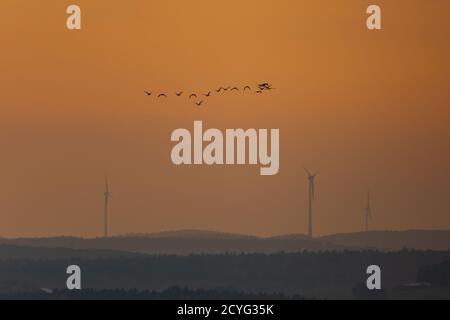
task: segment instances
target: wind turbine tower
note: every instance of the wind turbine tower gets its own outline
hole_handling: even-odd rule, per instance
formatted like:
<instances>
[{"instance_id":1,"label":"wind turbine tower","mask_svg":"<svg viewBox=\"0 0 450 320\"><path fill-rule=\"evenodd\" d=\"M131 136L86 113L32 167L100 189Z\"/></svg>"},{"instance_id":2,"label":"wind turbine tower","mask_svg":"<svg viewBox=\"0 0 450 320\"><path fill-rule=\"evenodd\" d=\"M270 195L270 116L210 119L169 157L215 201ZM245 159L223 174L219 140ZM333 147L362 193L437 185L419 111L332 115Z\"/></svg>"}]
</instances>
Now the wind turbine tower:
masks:
<instances>
[{"instance_id":1,"label":"wind turbine tower","mask_svg":"<svg viewBox=\"0 0 450 320\"><path fill-rule=\"evenodd\" d=\"M369 221L372 217L371 206L371 200L370 193L368 193L367 201L367 205L365 209L365 231L368 232L369 230Z\"/></svg>"},{"instance_id":2,"label":"wind turbine tower","mask_svg":"<svg viewBox=\"0 0 450 320\"><path fill-rule=\"evenodd\" d=\"M105 185L106 189L104 193L104 237L107 238L108 236L108 209L109 199L111 198L111 194L109 188L108 178L109 177L105 176Z\"/></svg>"},{"instance_id":3,"label":"wind turbine tower","mask_svg":"<svg viewBox=\"0 0 450 320\"><path fill-rule=\"evenodd\" d=\"M308 220L308 237L311 238L313 237L312 214L312 208L313 202L315 199L315 179L317 175L318 174L311 174L309 170L305 169L308 175L309 187L309 199Z\"/></svg>"}]
</instances>

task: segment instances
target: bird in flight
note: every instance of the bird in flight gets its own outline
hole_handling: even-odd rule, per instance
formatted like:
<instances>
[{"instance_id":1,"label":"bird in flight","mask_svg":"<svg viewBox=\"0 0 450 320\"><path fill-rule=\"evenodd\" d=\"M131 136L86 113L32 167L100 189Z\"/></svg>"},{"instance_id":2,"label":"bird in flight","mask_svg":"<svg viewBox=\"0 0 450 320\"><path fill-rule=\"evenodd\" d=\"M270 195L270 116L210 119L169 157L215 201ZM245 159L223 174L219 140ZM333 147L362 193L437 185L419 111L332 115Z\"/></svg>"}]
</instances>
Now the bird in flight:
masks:
<instances>
[{"instance_id":1,"label":"bird in flight","mask_svg":"<svg viewBox=\"0 0 450 320\"><path fill-rule=\"evenodd\" d=\"M193 93L189 96L190 99L194 97L197 98L197 94Z\"/></svg>"},{"instance_id":2,"label":"bird in flight","mask_svg":"<svg viewBox=\"0 0 450 320\"><path fill-rule=\"evenodd\" d=\"M183 91L179 92L175 92L176 96L180 97L183 93Z\"/></svg>"},{"instance_id":3,"label":"bird in flight","mask_svg":"<svg viewBox=\"0 0 450 320\"><path fill-rule=\"evenodd\" d=\"M162 93L158 95L158 98L165 97L163 98L167 98L167 95L163 93Z\"/></svg>"},{"instance_id":4,"label":"bird in flight","mask_svg":"<svg viewBox=\"0 0 450 320\"><path fill-rule=\"evenodd\" d=\"M251 90L251 87L249 86L245 86L244 88L244 92L246 90Z\"/></svg>"},{"instance_id":5,"label":"bird in flight","mask_svg":"<svg viewBox=\"0 0 450 320\"><path fill-rule=\"evenodd\" d=\"M262 91L260 90L258 90L254 93L258 94L262 94Z\"/></svg>"},{"instance_id":6,"label":"bird in flight","mask_svg":"<svg viewBox=\"0 0 450 320\"><path fill-rule=\"evenodd\" d=\"M201 106L203 102L203 100L201 100L201 101L196 103L197 106Z\"/></svg>"},{"instance_id":7,"label":"bird in flight","mask_svg":"<svg viewBox=\"0 0 450 320\"><path fill-rule=\"evenodd\" d=\"M222 91L223 90L225 89L222 87L221 87L216 90L218 93Z\"/></svg>"},{"instance_id":8,"label":"bird in flight","mask_svg":"<svg viewBox=\"0 0 450 320\"><path fill-rule=\"evenodd\" d=\"M239 88L238 87L234 87L230 90L233 91L239 91Z\"/></svg>"},{"instance_id":9,"label":"bird in flight","mask_svg":"<svg viewBox=\"0 0 450 320\"><path fill-rule=\"evenodd\" d=\"M151 96L152 94L152 92L146 91L144 91L147 96Z\"/></svg>"},{"instance_id":10,"label":"bird in flight","mask_svg":"<svg viewBox=\"0 0 450 320\"><path fill-rule=\"evenodd\" d=\"M273 89L271 84L267 83L260 83L262 84L258 84L259 89L262 90L269 90Z\"/></svg>"},{"instance_id":11,"label":"bird in flight","mask_svg":"<svg viewBox=\"0 0 450 320\"><path fill-rule=\"evenodd\" d=\"M209 92L204 94L204 96L209 97L211 96L211 91L209 91Z\"/></svg>"},{"instance_id":12,"label":"bird in flight","mask_svg":"<svg viewBox=\"0 0 450 320\"><path fill-rule=\"evenodd\" d=\"M224 91L228 91L231 87L230 86L222 89L226 90Z\"/></svg>"}]
</instances>

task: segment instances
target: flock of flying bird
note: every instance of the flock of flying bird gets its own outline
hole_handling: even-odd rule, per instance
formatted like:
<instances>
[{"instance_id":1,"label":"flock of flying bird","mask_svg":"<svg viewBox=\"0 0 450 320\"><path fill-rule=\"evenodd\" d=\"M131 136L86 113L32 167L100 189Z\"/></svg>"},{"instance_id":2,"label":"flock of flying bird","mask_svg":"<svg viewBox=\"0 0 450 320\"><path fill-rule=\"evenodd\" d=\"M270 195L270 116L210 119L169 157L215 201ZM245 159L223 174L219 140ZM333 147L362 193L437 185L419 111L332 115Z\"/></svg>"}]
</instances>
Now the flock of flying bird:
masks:
<instances>
[{"instance_id":1,"label":"flock of flying bird","mask_svg":"<svg viewBox=\"0 0 450 320\"><path fill-rule=\"evenodd\" d=\"M213 91L209 91L205 93L201 94L194 93L187 94L183 91L178 91L173 94L177 97L180 97L184 95L190 99L194 99L196 105L200 107L204 103L205 99L211 97ZM269 91L274 89L270 83L259 83L254 91L255 94L261 94L265 91ZM226 92L241 91L240 87L234 86L234 87L230 86L226 87L220 87L215 90L216 93ZM143 91L148 96L154 96L159 99L170 97L167 93L157 93L157 94L152 91ZM242 91L247 91L252 92L253 90L251 86L248 85L244 87L243 86ZM199 98L204 97L201 99Z\"/></svg>"}]
</instances>

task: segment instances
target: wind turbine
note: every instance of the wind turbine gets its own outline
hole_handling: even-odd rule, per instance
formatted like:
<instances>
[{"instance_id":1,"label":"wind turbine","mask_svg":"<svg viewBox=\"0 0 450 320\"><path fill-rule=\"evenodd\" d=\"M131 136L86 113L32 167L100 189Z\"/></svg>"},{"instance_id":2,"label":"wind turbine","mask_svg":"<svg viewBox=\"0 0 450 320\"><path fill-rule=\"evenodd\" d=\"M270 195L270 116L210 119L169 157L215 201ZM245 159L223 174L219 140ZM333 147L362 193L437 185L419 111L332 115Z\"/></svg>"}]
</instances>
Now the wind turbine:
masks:
<instances>
[{"instance_id":1,"label":"wind turbine","mask_svg":"<svg viewBox=\"0 0 450 320\"><path fill-rule=\"evenodd\" d=\"M309 170L305 168L305 172L306 171L308 175L309 187L309 200L308 221L308 237L311 238L313 237L312 216L312 204L314 199L315 201L315 179L317 175L317 172L316 174L312 174Z\"/></svg>"},{"instance_id":2,"label":"wind turbine","mask_svg":"<svg viewBox=\"0 0 450 320\"><path fill-rule=\"evenodd\" d=\"M368 232L369 230L369 221L372 217L371 206L371 202L370 193L368 193L367 198L367 205L365 209L365 231Z\"/></svg>"},{"instance_id":3,"label":"wind turbine","mask_svg":"<svg viewBox=\"0 0 450 320\"><path fill-rule=\"evenodd\" d=\"M108 178L109 177L105 176L105 186L106 190L104 193L104 237L107 238L108 236L108 209L109 199L111 198L111 194L109 188Z\"/></svg>"}]
</instances>

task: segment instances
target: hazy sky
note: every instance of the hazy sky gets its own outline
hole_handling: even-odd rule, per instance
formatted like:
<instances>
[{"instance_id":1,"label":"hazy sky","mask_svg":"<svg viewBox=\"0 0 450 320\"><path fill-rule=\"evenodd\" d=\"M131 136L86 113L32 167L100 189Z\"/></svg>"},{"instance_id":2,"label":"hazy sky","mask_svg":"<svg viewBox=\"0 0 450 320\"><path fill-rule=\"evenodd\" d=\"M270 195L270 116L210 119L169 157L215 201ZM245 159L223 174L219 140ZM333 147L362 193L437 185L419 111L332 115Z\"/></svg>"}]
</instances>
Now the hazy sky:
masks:
<instances>
[{"instance_id":1,"label":"hazy sky","mask_svg":"<svg viewBox=\"0 0 450 320\"><path fill-rule=\"evenodd\" d=\"M258 0L217 2L208 0L128 1L1 0L0 5L0 237L64 235L96 236L102 234L103 174L109 173L113 193L110 232L116 234L193 228L264 235L307 232L307 181L303 167L318 171L314 229L315 235L362 230L367 189L373 193L373 229L450 229L450 4L449 0L341 1ZM275 176L260 176L258 167L240 166L208 167L175 167L170 161L170 133L177 128L192 128L193 120L202 120L205 128L280 128L280 173ZM207 91L223 85L251 85L264 81L272 82L277 90L261 96L254 94L231 94L211 97L205 107L199 108L183 99L170 98L163 102L145 96L143 91ZM65 25L67 5L74 3L82 7L82 31L68 31ZM366 9L369 4L379 4L382 9L382 32L366 30Z\"/></svg>"}]
</instances>

